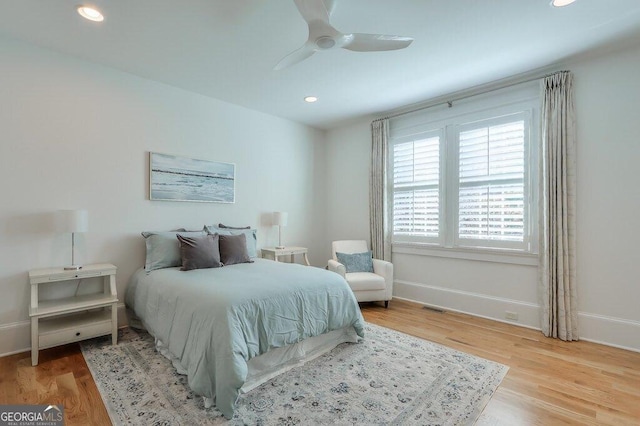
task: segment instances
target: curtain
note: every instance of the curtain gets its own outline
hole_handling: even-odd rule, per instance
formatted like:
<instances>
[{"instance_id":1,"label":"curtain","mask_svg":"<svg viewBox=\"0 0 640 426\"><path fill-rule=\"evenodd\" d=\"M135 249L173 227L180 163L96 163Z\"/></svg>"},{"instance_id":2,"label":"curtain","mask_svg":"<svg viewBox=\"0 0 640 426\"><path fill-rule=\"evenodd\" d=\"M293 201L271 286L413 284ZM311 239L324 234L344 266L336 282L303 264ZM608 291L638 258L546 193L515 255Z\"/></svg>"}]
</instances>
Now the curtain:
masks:
<instances>
[{"instance_id":1,"label":"curtain","mask_svg":"<svg viewBox=\"0 0 640 426\"><path fill-rule=\"evenodd\" d=\"M540 248L539 284L542 302L542 330L545 336L559 338L563 340L578 340L576 275L575 258L575 202L576 182L575 147L576 143L574 103L572 83L574 78L570 72L564 71L544 78L541 83L542 97L541 120L541 139Z\"/></svg>"},{"instance_id":2,"label":"curtain","mask_svg":"<svg viewBox=\"0 0 640 426\"><path fill-rule=\"evenodd\" d=\"M391 245L389 235L388 225L389 211L387 185L388 137L388 119L374 120L371 125L372 135L372 144L370 178L369 204L370 216L370 236L373 255L374 258L389 261L391 260Z\"/></svg>"}]
</instances>

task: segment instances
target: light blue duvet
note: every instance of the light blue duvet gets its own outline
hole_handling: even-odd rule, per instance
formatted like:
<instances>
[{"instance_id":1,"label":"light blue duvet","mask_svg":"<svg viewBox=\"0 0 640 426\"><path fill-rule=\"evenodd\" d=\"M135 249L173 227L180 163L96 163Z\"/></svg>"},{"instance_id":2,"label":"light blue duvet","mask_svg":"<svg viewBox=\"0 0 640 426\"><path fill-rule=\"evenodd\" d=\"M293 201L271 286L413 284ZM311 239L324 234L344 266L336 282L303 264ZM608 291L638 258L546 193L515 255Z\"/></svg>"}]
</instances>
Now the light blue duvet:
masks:
<instances>
[{"instance_id":1,"label":"light blue duvet","mask_svg":"<svg viewBox=\"0 0 640 426\"><path fill-rule=\"evenodd\" d=\"M152 335L161 340L187 371L189 385L196 394L215 399L217 408L228 418L232 417L239 392L247 377L247 361L269 350L302 341L307 338L352 325L357 334L363 338L364 321L354 296L344 279L337 274L322 269L258 259L254 263L233 265L220 268L192 270L184 272L176 268L154 270L147 274L142 269L134 275L127 291L126 304L134 310Z\"/></svg>"}]
</instances>

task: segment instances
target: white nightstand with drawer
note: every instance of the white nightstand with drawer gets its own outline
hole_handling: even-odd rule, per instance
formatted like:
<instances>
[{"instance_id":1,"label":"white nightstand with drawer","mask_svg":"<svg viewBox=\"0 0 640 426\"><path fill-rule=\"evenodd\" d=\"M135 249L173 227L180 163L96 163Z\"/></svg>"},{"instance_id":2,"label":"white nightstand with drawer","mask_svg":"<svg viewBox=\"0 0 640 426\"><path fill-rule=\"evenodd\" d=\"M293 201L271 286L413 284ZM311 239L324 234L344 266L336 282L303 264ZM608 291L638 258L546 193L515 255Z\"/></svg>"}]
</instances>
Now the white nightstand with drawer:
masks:
<instances>
[{"instance_id":1,"label":"white nightstand with drawer","mask_svg":"<svg viewBox=\"0 0 640 426\"><path fill-rule=\"evenodd\" d=\"M31 287L31 301L29 313L31 318L31 335L32 365L38 365L38 350L108 334L112 334L112 344L117 344L117 314L116 267L111 264L84 265L81 270L66 270L62 268L41 269L29 271L29 279ZM39 300L39 286L48 283L79 280L78 287L84 278L103 277L103 292L50 300Z\"/></svg>"}]
</instances>

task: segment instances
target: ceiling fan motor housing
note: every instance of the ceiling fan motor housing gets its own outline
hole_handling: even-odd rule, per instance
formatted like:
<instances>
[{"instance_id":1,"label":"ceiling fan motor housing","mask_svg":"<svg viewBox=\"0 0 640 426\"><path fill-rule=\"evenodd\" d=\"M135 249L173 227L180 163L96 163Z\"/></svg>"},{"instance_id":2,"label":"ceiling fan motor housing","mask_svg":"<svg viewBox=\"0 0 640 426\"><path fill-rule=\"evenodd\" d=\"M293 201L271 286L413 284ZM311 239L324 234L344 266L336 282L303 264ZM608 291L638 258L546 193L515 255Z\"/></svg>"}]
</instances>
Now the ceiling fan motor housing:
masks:
<instances>
[{"instance_id":1,"label":"ceiling fan motor housing","mask_svg":"<svg viewBox=\"0 0 640 426\"><path fill-rule=\"evenodd\" d=\"M322 36L317 38L315 43L317 47L324 50L329 49L335 46L336 42L332 37L328 36Z\"/></svg>"}]
</instances>

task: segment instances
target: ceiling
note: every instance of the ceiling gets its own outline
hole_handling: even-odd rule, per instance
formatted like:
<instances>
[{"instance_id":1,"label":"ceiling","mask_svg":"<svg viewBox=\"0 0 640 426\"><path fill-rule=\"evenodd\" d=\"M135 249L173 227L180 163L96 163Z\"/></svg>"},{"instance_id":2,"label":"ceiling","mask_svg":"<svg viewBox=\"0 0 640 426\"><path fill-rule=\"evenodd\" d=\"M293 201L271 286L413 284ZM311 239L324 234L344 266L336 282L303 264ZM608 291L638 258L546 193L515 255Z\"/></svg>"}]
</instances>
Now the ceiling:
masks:
<instances>
[{"instance_id":1,"label":"ceiling","mask_svg":"<svg viewBox=\"0 0 640 426\"><path fill-rule=\"evenodd\" d=\"M204 95L320 128L330 128L349 119L395 109L442 95L551 65L594 49L608 49L631 40L640 40L640 0L582 0L563 8L552 8L546 0L335 0L331 22L339 31L411 36L415 41L405 50L365 53L339 49L319 53L293 67L278 71L272 69L283 57L302 45L307 39L307 27L292 0L91 0L105 15L104 22L96 24L83 19L74 11L80 0L0 0L0 34L31 43ZM307 94L320 97L314 105L302 102Z\"/></svg>"}]
</instances>

